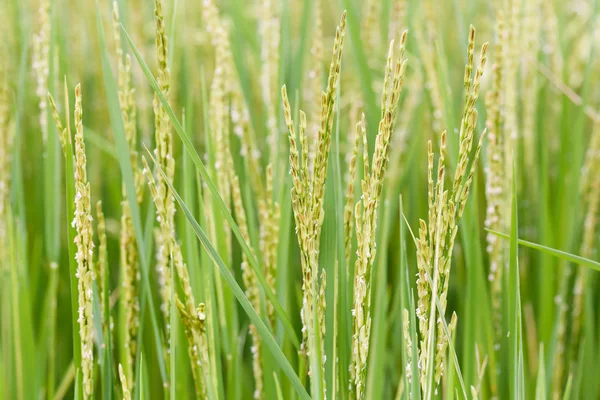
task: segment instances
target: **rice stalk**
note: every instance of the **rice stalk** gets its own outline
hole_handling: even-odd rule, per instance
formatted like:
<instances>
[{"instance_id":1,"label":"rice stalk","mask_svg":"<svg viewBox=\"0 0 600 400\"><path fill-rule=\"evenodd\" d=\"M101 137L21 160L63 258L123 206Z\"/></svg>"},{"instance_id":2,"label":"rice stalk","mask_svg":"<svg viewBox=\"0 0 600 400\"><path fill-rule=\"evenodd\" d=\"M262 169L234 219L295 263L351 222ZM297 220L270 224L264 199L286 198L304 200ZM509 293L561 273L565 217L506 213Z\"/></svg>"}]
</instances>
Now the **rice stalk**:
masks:
<instances>
[{"instance_id":1,"label":"rice stalk","mask_svg":"<svg viewBox=\"0 0 600 400\"><path fill-rule=\"evenodd\" d=\"M278 2L271 0L262 0L260 7L259 31L261 42L261 62L262 66L260 76L261 88L261 92L266 110L266 121L267 141L270 150L269 154L271 163L278 166L279 142L277 124L277 101L279 80L280 42L279 38L280 34L280 19Z\"/></svg>"},{"instance_id":2,"label":"rice stalk","mask_svg":"<svg viewBox=\"0 0 600 400\"><path fill-rule=\"evenodd\" d=\"M351 123L350 126L355 126L354 132L351 138L350 142L353 143L352 151L347 153L347 172L346 181L347 183L345 196L344 217L344 227L345 249L346 265L350 265L354 222L353 214L355 202L354 201L354 187L356 179L356 165L359 149L360 141L362 137L362 121L359 121L354 124ZM358 111L350 113L353 118L360 119Z\"/></svg>"},{"instance_id":3,"label":"rice stalk","mask_svg":"<svg viewBox=\"0 0 600 400\"><path fill-rule=\"evenodd\" d=\"M296 143L296 135L286 88L284 84L282 91L285 118L289 133L290 151L290 173L293 181L292 204L296 226L296 232L301 253L303 299L301 312L303 339L301 351L309 359L309 372L313 396L325 397L324 379L321 383L325 370L324 348L323 348L325 301L323 295L325 286L324 269L319 270L318 258L319 254L320 235L324 217L323 209L325 180L329 155L335 100L340 72L342 53L345 35L346 13L344 12L336 32L327 88L321 97L321 123L316 144L314 168L309 172L306 156L300 161ZM306 115L300 111L300 124L299 133L303 156L308 154L308 145L306 139Z\"/></svg>"},{"instance_id":4,"label":"rice stalk","mask_svg":"<svg viewBox=\"0 0 600 400\"><path fill-rule=\"evenodd\" d=\"M477 111L475 107L486 62L487 42L482 45L478 67L473 77L473 51L475 31L472 27L469 37L468 61L465 70L465 92L464 109L459 136L460 141L457 165L451 189L444 189L446 145L446 131L441 133L438 163L434 182L434 155L431 141L428 142L428 200L429 210L428 223L421 219L418 240L416 238L418 270L417 286L418 292L418 306L416 311L419 322L419 379L425 398L432 398L434 381L438 385L445 369L444 360L449 338L444 333L442 320L446 308L452 252L458 230L458 223L463 214L476 170L485 133L481 135L476 146L474 146L474 133L477 120ZM441 307L440 314L438 318L435 303L439 300ZM431 276L432 286L427 278Z\"/></svg>"},{"instance_id":5,"label":"rice stalk","mask_svg":"<svg viewBox=\"0 0 600 400\"><path fill-rule=\"evenodd\" d=\"M188 349L197 397L206 398L210 379L210 364L208 358L208 354L205 323L206 317L205 305L201 303L197 308L191 285L187 267L183 260L181 248L175 237L175 232L168 219L169 213L167 206L163 201L157 185L158 181L153 177L145 158L141 158L144 166L143 170L156 207L157 219L160 229L160 234L165 253L173 265L183 292L183 302L177 293L175 297L176 305L180 314L188 341ZM167 196L172 197L170 191Z\"/></svg>"},{"instance_id":6,"label":"rice stalk","mask_svg":"<svg viewBox=\"0 0 600 400\"><path fill-rule=\"evenodd\" d=\"M440 131L442 126L444 115L444 106L443 97L436 70L435 59L435 52L431 42L422 37L422 35L417 32L415 36L418 43L419 43L420 61L424 67L426 80L425 87L429 96L432 108L432 118L431 127L432 131L436 133Z\"/></svg>"},{"instance_id":7,"label":"rice stalk","mask_svg":"<svg viewBox=\"0 0 600 400\"><path fill-rule=\"evenodd\" d=\"M399 41L407 23L406 18L408 5L406 0L392 0L391 13L389 26L388 39L389 40Z\"/></svg>"},{"instance_id":8,"label":"rice stalk","mask_svg":"<svg viewBox=\"0 0 600 400\"><path fill-rule=\"evenodd\" d=\"M376 48L380 45L379 34L379 25L377 21L381 13L381 2L374 0L368 0L364 2L363 9L364 19L363 17L361 28L361 38L365 47L370 48Z\"/></svg>"},{"instance_id":9,"label":"rice stalk","mask_svg":"<svg viewBox=\"0 0 600 400\"><path fill-rule=\"evenodd\" d=\"M94 278L97 283L100 303L100 310L103 316L104 316L111 312L105 308L104 283L104 277L106 273L107 265L107 245L106 226L104 214L102 208L102 202L100 199L96 204L97 233L99 245L98 243L97 259L94 270ZM108 332L108 327L103 323L107 320L102 317L103 325L103 331Z\"/></svg>"},{"instance_id":10,"label":"rice stalk","mask_svg":"<svg viewBox=\"0 0 600 400\"><path fill-rule=\"evenodd\" d=\"M413 350L413 345L410 334L410 318L408 310L404 307L403 312L402 320L404 344L405 348L405 354L411 355ZM404 371L404 375L408 382L412 382L413 377L412 364L409 358L405 361L406 365Z\"/></svg>"},{"instance_id":11,"label":"rice stalk","mask_svg":"<svg viewBox=\"0 0 600 400\"><path fill-rule=\"evenodd\" d=\"M94 274L93 251L94 245L92 237L93 233L90 196L90 185L87 179L86 164L87 164L83 134L83 120L81 87L79 83L75 89L75 98L74 121L76 129L74 137L75 145L75 168L74 175L76 196L74 200L75 206L75 212L73 224L76 230L75 242L77 249L76 257L77 265L79 319L78 317L81 340L82 358L83 390L84 398L91 398L93 394L93 380L94 361L93 340L94 342L92 307L92 283Z\"/></svg>"},{"instance_id":12,"label":"rice stalk","mask_svg":"<svg viewBox=\"0 0 600 400\"><path fill-rule=\"evenodd\" d=\"M131 212L126 196L126 190L124 182L122 188L123 199L121 203L122 208L120 238L120 265L122 273L121 279L122 295L122 308L125 314L124 321L124 345L125 351L124 362L125 368L124 378L130 377L131 381L127 384L129 389L133 388L134 367L137 351L137 337L139 326L139 281L140 275L137 245ZM120 21L118 4L115 0L113 4L113 24L115 48L117 59L119 94L119 102L125 129L125 135L130 152L131 164L133 171L137 197L137 202L141 203L143 195L142 175L138 165L136 146L137 138L137 128L136 119L137 109L134 97L135 91L131 86L131 59L129 55L125 55L121 46Z\"/></svg>"},{"instance_id":13,"label":"rice stalk","mask_svg":"<svg viewBox=\"0 0 600 400\"><path fill-rule=\"evenodd\" d=\"M130 393L128 381L124 372L124 370L122 364L119 364L118 367L119 377L120 379L123 396L122 395L123 400L131 400L131 393Z\"/></svg>"},{"instance_id":14,"label":"rice stalk","mask_svg":"<svg viewBox=\"0 0 600 400\"><path fill-rule=\"evenodd\" d=\"M485 169L486 177L486 198L487 202L485 226L490 229L505 232L509 230L510 191L507 185L508 180L504 166L510 161L510 153L507 154L505 144L507 133L505 129L505 116L503 112L505 96L503 92L504 84L504 47L508 45L505 41L506 31L503 14L500 10L496 19L497 42L495 48L496 60L492 67L492 90L488 92L486 99L487 118L486 125L488 136L487 156L488 164ZM491 286L491 298L495 332L496 350L500 349L502 322L502 299L503 273L508 264L508 250L507 243L489 232L486 238L487 244L487 249L490 259L490 266L488 278Z\"/></svg>"},{"instance_id":15,"label":"rice stalk","mask_svg":"<svg viewBox=\"0 0 600 400\"><path fill-rule=\"evenodd\" d=\"M46 143L48 134L47 119L47 93L49 89L48 83L50 67L50 37L51 33L50 12L50 0L41 0L39 4L38 13L37 24L39 28L38 32L35 34L33 42L33 54L32 67L35 72L37 81L36 93L39 99L39 119L42 135L43 142Z\"/></svg>"},{"instance_id":16,"label":"rice stalk","mask_svg":"<svg viewBox=\"0 0 600 400\"><path fill-rule=\"evenodd\" d=\"M406 69L406 60L404 56L406 41L406 32L401 36L398 59L394 62L394 42L390 42L382 98L382 114L378 130L372 164L369 160L365 122L364 114L360 124L361 136L363 140L364 176L361 185L362 192L361 199L356 205L355 210L356 227L358 247L354 274L353 321L352 359L350 367L350 374L352 381L352 394L357 399L364 398L367 364L369 349L371 325L371 275L376 253L377 214L381 196L386 168L388 163L391 140L397 108Z\"/></svg>"},{"instance_id":17,"label":"rice stalk","mask_svg":"<svg viewBox=\"0 0 600 400\"><path fill-rule=\"evenodd\" d=\"M276 283L277 251L279 241L280 207L278 202L274 201L273 182L273 164L269 163L266 168L266 202L258 208L263 210L261 221L259 236L260 249L263 256L264 272L266 282L275 294ZM271 303L267 303L267 314L271 323L274 325L275 319L274 307Z\"/></svg>"},{"instance_id":18,"label":"rice stalk","mask_svg":"<svg viewBox=\"0 0 600 400\"><path fill-rule=\"evenodd\" d=\"M169 244L174 227L174 218L175 210L174 199L169 193L168 186L159 174L156 179L157 196L155 200L158 204L156 210L164 208L164 221L160 221L161 229L156 232L156 266L162 302L161 307L165 321L169 321L172 278L168 267L170 258ZM155 94L153 104L155 119L155 140L156 148L154 152L159 165L166 173L168 180L173 181L175 169L175 160L173 156L173 143L169 118L164 108ZM163 14L163 0L155 0L154 7L156 30L155 40L158 69L157 81L162 92L168 99L170 86L170 70L168 66L168 43ZM169 326L167 322L167 337L170 342Z\"/></svg>"},{"instance_id":19,"label":"rice stalk","mask_svg":"<svg viewBox=\"0 0 600 400\"><path fill-rule=\"evenodd\" d=\"M314 4L314 25L312 31L308 65L303 92L305 109L308 116L307 139L308 143L316 143L318 135L320 123L319 117L321 101L321 95L324 77L323 58L323 30L322 11L323 5L321 0L316 0ZM315 156L314 152L310 151L314 147L308 146L309 153L302 157L307 157L308 166L311 170L314 163Z\"/></svg>"},{"instance_id":20,"label":"rice stalk","mask_svg":"<svg viewBox=\"0 0 600 400\"><path fill-rule=\"evenodd\" d=\"M535 146L535 141L536 123L535 118L538 105L538 98L537 94L538 86L538 77L536 65L541 45L540 37L542 26L542 19L539 12L542 1L538 0L525 0L523 9L524 17L523 25L524 51L525 56L522 61L521 70L522 81L524 82L524 87L522 93L523 120L522 125L523 149L526 169L534 180L537 177L533 175L537 168Z\"/></svg>"},{"instance_id":21,"label":"rice stalk","mask_svg":"<svg viewBox=\"0 0 600 400\"><path fill-rule=\"evenodd\" d=\"M517 157L518 148L516 145L519 134L517 102L518 68L517 60L519 60L522 37L519 17L521 5L519 0L512 0L507 3L505 15L506 15L506 28L504 32L500 31L504 44L501 49L503 53L502 56L502 63L503 112L503 128L505 132L504 143L504 154L508 157ZM506 162L504 165L506 181L512 176L512 162Z\"/></svg>"},{"instance_id":22,"label":"rice stalk","mask_svg":"<svg viewBox=\"0 0 600 400\"><path fill-rule=\"evenodd\" d=\"M215 50L216 69L211 88L211 129L214 133L217 146L221 146L216 152L216 167L220 190L224 200L230 197L227 172L221 166L225 165L225 144L229 142L228 126L230 117L233 127L233 133L241 139L241 153L249 171L251 185L256 198L259 220L259 244L265 278L271 290L275 293L276 285L276 259L279 237L279 204L274 199L271 173L267 170L278 165L277 110L274 100L279 77L280 46L279 42L280 28L280 19L276 5L267 0L261 2L259 26L261 42L261 63L262 67L260 77L262 99L267 111L267 143L269 147L270 167L264 172L260 164L261 154L254 132L250 125L248 107L243 100L240 78L235 75L235 67L226 28L215 4L210 0L202 3L202 9L210 39ZM270 320L274 323L274 307L268 302L267 311ZM230 105L225 103L225 99L231 97ZM231 233L226 231L228 244ZM264 181L259 177L266 176Z\"/></svg>"}]
</instances>

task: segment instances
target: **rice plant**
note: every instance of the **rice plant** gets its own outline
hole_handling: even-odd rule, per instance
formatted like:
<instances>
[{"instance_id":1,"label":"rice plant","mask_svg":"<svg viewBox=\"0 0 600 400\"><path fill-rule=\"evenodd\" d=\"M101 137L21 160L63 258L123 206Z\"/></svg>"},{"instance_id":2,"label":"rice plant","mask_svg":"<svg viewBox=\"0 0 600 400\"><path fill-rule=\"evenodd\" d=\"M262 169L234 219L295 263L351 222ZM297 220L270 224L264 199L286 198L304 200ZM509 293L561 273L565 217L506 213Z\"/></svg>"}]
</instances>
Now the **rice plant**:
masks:
<instances>
[{"instance_id":1,"label":"rice plant","mask_svg":"<svg viewBox=\"0 0 600 400\"><path fill-rule=\"evenodd\" d=\"M600 115L598 45L600 11L596 1L486 0L442 2L430 0L248 1L224 0L7 0L0 3L0 347L0 399L350 399L600 399L599 373L598 252L600 209Z\"/></svg>"}]
</instances>

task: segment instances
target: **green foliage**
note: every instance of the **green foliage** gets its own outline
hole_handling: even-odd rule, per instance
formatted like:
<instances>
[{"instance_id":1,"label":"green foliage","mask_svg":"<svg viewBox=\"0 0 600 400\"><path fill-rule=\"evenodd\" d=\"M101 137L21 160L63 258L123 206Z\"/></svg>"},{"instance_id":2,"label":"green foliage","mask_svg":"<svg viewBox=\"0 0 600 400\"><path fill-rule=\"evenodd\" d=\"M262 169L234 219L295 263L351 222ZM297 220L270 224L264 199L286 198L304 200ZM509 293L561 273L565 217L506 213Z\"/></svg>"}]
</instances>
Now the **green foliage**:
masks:
<instances>
[{"instance_id":1,"label":"green foliage","mask_svg":"<svg viewBox=\"0 0 600 400\"><path fill-rule=\"evenodd\" d=\"M8 0L0 2L0 277L0 399L243 399L550 399L599 398L599 296L600 148L598 6L595 0L568 2L533 0L488 1L380 0L354 1L128 0L85 2L74 0ZM89 354L82 350L78 236L83 225L72 222L82 207L90 217L94 279L88 298L92 305L93 357L93 395L88 395ZM84 155L92 200L81 205L77 157ZM84 125L76 127L74 85L81 86ZM104 228L97 229L101 218L106 221L106 258L98 258ZM85 154L74 137L83 131Z\"/></svg>"}]
</instances>

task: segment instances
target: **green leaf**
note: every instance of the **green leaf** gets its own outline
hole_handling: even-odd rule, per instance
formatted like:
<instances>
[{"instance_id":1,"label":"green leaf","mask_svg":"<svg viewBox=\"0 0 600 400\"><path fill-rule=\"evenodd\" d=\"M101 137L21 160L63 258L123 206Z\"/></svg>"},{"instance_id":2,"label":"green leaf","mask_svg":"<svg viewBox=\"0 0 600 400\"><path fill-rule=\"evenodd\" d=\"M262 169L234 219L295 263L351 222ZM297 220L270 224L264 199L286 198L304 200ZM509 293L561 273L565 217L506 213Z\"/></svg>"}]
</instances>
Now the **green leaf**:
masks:
<instances>
[{"instance_id":1,"label":"green leaf","mask_svg":"<svg viewBox=\"0 0 600 400\"><path fill-rule=\"evenodd\" d=\"M563 251L539 244L520 239L518 239L518 244L527 247L538 250L544 253L566 261L574 263L574 264L584 266L597 271L600 271L600 262L589 259ZM504 233L489 229L486 228L485 230L495 235L505 239L510 239L510 236Z\"/></svg>"},{"instance_id":2,"label":"green leaf","mask_svg":"<svg viewBox=\"0 0 600 400\"><path fill-rule=\"evenodd\" d=\"M274 382L275 380L277 399L279 400L283 400L284 398L282 393L281 386L277 377L277 374L273 372Z\"/></svg>"},{"instance_id":3,"label":"green leaf","mask_svg":"<svg viewBox=\"0 0 600 400\"><path fill-rule=\"evenodd\" d=\"M571 373L568 378L567 382L563 395L562 399L565 400L570 400L571 396L572 386L573 376Z\"/></svg>"},{"instance_id":4,"label":"green leaf","mask_svg":"<svg viewBox=\"0 0 600 400\"><path fill-rule=\"evenodd\" d=\"M509 294L510 298L509 303L510 343L511 365L509 366L511 372L510 379L512 398L517 399L525 398L524 375L523 347L520 287L518 256L518 224L517 205L516 182L516 164L513 160L512 177L512 193L510 246L509 267Z\"/></svg>"}]
</instances>

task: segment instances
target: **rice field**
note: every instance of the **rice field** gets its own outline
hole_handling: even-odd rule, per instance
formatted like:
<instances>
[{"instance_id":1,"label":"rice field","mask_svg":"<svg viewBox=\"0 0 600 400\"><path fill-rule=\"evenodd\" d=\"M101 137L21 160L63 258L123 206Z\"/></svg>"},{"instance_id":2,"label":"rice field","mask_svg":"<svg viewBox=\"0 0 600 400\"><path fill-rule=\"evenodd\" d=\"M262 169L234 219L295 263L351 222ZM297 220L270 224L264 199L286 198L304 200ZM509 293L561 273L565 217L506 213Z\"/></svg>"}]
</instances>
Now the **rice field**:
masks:
<instances>
[{"instance_id":1,"label":"rice field","mask_svg":"<svg viewBox=\"0 0 600 400\"><path fill-rule=\"evenodd\" d=\"M599 261L600 173L599 8L596 0L420 0L198 0L3 0L0 13L0 399L42 399L350 399L600 399Z\"/></svg>"}]
</instances>

